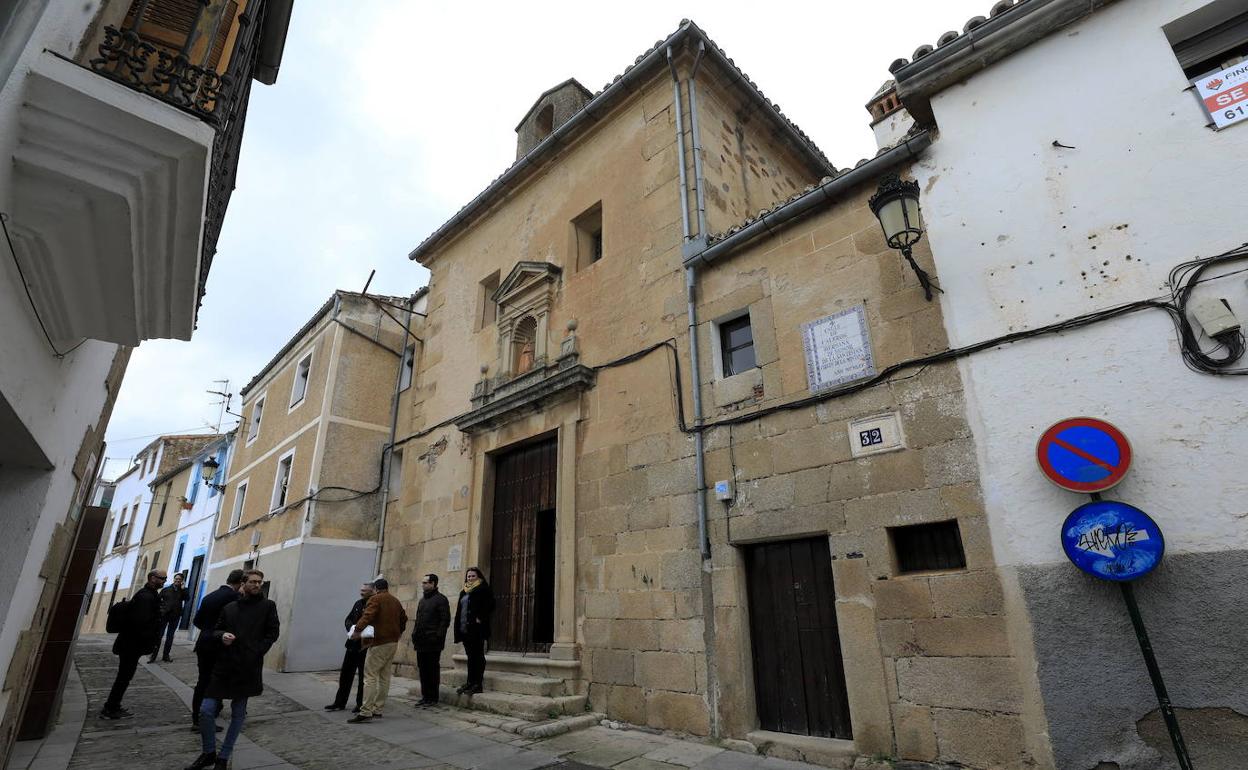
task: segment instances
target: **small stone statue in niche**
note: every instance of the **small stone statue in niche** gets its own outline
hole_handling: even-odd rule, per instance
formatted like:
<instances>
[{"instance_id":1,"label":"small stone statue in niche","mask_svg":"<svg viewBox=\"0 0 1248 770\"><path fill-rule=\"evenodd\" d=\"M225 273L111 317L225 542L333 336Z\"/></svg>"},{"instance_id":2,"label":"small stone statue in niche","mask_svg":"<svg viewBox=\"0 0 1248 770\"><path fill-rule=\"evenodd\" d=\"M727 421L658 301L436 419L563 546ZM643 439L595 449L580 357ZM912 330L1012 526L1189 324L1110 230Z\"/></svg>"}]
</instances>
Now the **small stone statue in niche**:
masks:
<instances>
[{"instance_id":1,"label":"small stone statue in niche","mask_svg":"<svg viewBox=\"0 0 1248 770\"><path fill-rule=\"evenodd\" d=\"M522 374L532 370L534 363L534 345L532 340L526 340L518 353L516 365L516 374Z\"/></svg>"}]
</instances>

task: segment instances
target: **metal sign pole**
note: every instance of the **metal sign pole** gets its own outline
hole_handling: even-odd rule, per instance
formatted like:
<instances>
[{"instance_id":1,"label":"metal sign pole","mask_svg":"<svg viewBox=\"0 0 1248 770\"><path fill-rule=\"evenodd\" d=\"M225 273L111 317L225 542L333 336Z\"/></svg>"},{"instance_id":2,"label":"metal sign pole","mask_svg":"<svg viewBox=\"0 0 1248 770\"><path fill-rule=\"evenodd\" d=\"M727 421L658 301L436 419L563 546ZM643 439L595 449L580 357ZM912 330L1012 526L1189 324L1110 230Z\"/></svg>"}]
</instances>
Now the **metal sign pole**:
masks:
<instances>
[{"instance_id":1,"label":"metal sign pole","mask_svg":"<svg viewBox=\"0 0 1248 770\"><path fill-rule=\"evenodd\" d=\"M1125 581L1119 583L1124 602L1128 610L1143 657L1181 770L1189 770L1193 769L1161 672L1157 662L1134 594L1132 582Z\"/></svg>"},{"instance_id":2,"label":"metal sign pole","mask_svg":"<svg viewBox=\"0 0 1248 770\"><path fill-rule=\"evenodd\" d=\"M1134 593L1132 580L1119 582L1120 590L1134 629L1158 703L1181 770L1194 770L1159 667L1154 654ZM1089 495L1093 501L1102 501L1100 493L1094 492Z\"/></svg>"}]
</instances>

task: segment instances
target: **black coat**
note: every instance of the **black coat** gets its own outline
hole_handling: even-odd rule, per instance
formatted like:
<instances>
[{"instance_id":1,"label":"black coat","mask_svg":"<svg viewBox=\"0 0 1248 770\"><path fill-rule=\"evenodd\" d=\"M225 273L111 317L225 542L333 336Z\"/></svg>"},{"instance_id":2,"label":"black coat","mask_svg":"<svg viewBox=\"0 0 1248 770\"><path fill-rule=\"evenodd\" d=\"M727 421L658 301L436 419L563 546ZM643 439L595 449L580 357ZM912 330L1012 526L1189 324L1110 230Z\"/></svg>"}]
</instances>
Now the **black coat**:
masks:
<instances>
[{"instance_id":1,"label":"black coat","mask_svg":"<svg viewBox=\"0 0 1248 770\"><path fill-rule=\"evenodd\" d=\"M161 590L159 594L161 616L167 620L179 617L182 613L184 604L189 597L189 592L185 587L181 588L171 585Z\"/></svg>"},{"instance_id":2,"label":"black coat","mask_svg":"<svg viewBox=\"0 0 1248 770\"><path fill-rule=\"evenodd\" d=\"M112 649L115 655L144 655L153 653L159 644L161 628L160 598L157 592L145 584L126 604L126 621L122 630L118 634Z\"/></svg>"},{"instance_id":3,"label":"black coat","mask_svg":"<svg viewBox=\"0 0 1248 770\"><path fill-rule=\"evenodd\" d=\"M351 610L344 620L344 631L349 630L353 627L362 615L365 607L367 603L367 599L361 598L355 602ZM354 651L362 651L362 640L348 637L345 643L346 649Z\"/></svg>"},{"instance_id":4,"label":"black coat","mask_svg":"<svg viewBox=\"0 0 1248 770\"><path fill-rule=\"evenodd\" d=\"M470 593L461 590L457 602L454 624L454 640L457 644L463 641L464 635L461 629L461 616L462 606L461 601L465 594L469 594L469 600L467 606L467 625L477 638L489 640L491 632L490 622L495 606L495 600L490 585L483 580L480 586Z\"/></svg>"},{"instance_id":5,"label":"black coat","mask_svg":"<svg viewBox=\"0 0 1248 770\"><path fill-rule=\"evenodd\" d=\"M201 632L195 644L195 651L200 652L214 650L220 646L212 633L216 628L222 610L228 605L238 600L239 594L235 589L227 585L223 585L207 595L202 599L193 619L193 623Z\"/></svg>"},{"instance_id":6,"label":"black coat","mask_svg":"<svg viewBox=\"0 0 1248 770\"><path fill-rule=\"evenodd\" d=\"M262 670L264 656L279 637L280 625L275 603L258 595L253 597L244 597L226 606L222 611L213 635L219 641L227 631L236 637L230 645L222 644L205 693L206 698L231 699L256 696L263 692Z\"/></svg>"},{"instance_id":7,"label":"black coat","mask_svg":"<svg viewBox=\"0 0 1248 770\"><path fill-rule=\"evenodd\" d=\"M445 646L446 633L451 620L448 598L436 590L429 594L422 596L416 608L412 642L416 652L440 652Z\"/></svg>"}]
</instances>

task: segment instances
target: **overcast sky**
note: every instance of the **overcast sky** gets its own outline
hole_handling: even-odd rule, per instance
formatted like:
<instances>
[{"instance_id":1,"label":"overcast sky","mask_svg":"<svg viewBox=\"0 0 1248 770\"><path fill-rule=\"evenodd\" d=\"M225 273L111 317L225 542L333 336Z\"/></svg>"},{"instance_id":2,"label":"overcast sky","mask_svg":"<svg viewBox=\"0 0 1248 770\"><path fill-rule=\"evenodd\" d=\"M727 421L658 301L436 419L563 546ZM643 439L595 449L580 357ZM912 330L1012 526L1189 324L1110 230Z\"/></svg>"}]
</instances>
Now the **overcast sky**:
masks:
<instances>
[{"instance_id":1,"label":"overcast sky","mask_svg":"<svg viewBox=\"0 0 1248 770\"><path fill-rule=\"evenodd\" d=\"M403 296L426 284L428 273L405 255L515 160L515 125L544 90L572 76L595 93L643 52L678 28L681 17L694 19L757 85L841 168L876 152L864 103L889 76L888 63L989 9L990 0L901 0L847 3L629 2L608 7L584 3L435 3L417 0L299 0L295 7L278 83L253 88L238 178L192 342L146 341L133 354L108 432L106 478L121 474L132 455L161 433L210 432L218 419L213 380L229 378L229 391L236 393L338 287L359 291L373 268L378 272L369 290Z\"/></svg>"}]
</instances>

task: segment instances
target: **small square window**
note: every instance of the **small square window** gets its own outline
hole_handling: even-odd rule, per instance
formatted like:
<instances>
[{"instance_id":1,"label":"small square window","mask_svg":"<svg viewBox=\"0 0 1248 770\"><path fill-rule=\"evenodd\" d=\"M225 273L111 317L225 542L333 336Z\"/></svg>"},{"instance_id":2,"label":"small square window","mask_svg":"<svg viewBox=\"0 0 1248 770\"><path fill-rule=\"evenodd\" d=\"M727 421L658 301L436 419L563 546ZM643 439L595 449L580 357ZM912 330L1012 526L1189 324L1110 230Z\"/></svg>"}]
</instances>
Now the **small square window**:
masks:
<instances>
[{"instance_id":1,"label":"small square window","mask_svg":"<svg viewBox=\"0 0 1248 770\"><path fill-rule=\"evenodd\" d=\"M962 569L966 567L966 561L957 520L892 528L888 529L900 573L940 570Z\"/></svg>"},{"instance_id":2,"label":"small square window","mask_svg":"<svg viewBox=\"0 0 1248 770\"><path fill-rule=\"evenodd\" d=\"M604 251L603 244L602 206L600 201L573 220L576 245L576 269L580 270L586 268L602 259Z\"/></svg>"},{"instance_id":3,"label":"small square window","mask_svg":"<svg viewBox=\"0 0 1248 770\"><path fill-rule=\"evenodd\" d=\"M304 358L299 361L296 368L290 403L291 408L301 403L306 397L310 375L310 370L312 359L312 354L308 353Z\"/></svg>"},{"instance_id":4,"label":"small square window","mask_svg":"<svg viewBox=\"0 0 1248 770\"><path fill-rule=\"evenodd\" d=\"M724 378L745 372L756 367L756 363L750 318L748 314L718 324L721 355Z\"/></svg>"}]
</instances>

